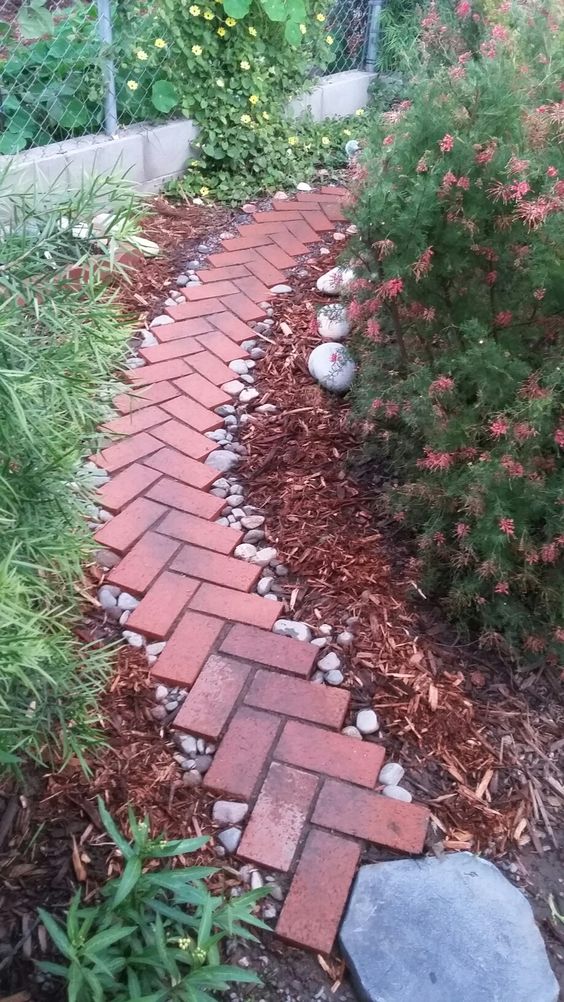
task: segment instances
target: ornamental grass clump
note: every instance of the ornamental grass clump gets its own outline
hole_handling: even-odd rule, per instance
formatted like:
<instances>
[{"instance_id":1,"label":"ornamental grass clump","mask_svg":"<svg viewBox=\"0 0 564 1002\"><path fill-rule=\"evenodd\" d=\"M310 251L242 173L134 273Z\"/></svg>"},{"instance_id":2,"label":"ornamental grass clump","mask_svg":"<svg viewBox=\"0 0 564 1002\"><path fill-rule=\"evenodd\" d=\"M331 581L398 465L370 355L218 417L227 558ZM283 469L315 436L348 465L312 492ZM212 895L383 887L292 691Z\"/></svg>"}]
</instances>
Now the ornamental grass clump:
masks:
<instances>
[{"instance_id":1,"label":"ornamental grass clump","mask_svg":"<svg viewBox=\"0 0 564 1002\"><path fill-rule=\"evenodd\" d=\"M562 341L564 298L563 263L564 158L562 144L564 125L562 6L504 2L490 17L481 6L462 0L448 18L432 4L421 21L419 61L407 98L373 122L368 149L360 168L353 218L359 232L351 249L359 265L350 308L359 373L355 395L357 412L367 421L367 447L387 456L398 485L389 496L396 518L416 530L426 588L443 598L449 613L463 626L478 630L482 643L524 663L556 662L563 652L564 448Z\"/></svg>"}]
</instances>

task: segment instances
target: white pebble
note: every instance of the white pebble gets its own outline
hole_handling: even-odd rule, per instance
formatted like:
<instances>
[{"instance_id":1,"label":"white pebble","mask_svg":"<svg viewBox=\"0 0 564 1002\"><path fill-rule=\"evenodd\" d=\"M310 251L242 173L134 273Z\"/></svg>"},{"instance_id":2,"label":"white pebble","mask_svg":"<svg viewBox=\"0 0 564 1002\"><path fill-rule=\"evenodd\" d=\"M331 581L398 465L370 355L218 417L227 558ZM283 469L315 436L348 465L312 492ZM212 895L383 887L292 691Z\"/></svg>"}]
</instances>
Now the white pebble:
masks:
<instances>
[{"instance_id":1,"label":"white pebble","mask_svg":"<svg viewBox=\"0 0 564 1002\"><path fill-rule=\"evenodd\" d=\"M405 789L397 785L388 785L383 788L382 793L385 796L391 799L402 801L407 803L412 801L412 795Z\"/></svg>"},{"instance_id":2,"label":"white pebble","mask_svg":"<svg viewBox=\"0 0 564 1002\"><path fill-rule=\"evenodd\" d=\"M354 725L349 725L342 729L341 733L350 737L358 740L362 740L362 735L358 729Z\"/></svg>"},{"instance_id":3,"label":"white pebble","mask_svg":"<svg viewBox=\"0 0 564 1002\"><path fill-rule=\"evenodd\" d=\"M266 567L270 562L276 558L277 552L275 548L271 547L264 547L255 552L255 555L251 558L251 562L259 566ZM241 544L245 546L250 544Z\"/></svg>"},{"instance_id":4,"label":"white pebble","mask_svg":"<svg viewBox=\"0 0 564 1002\"><path fill-rule=\"evenodd\" d=\"M259 392L253 387L245 387L239 394L239 399L241 403L249 403L256 399L260 396Z\"/></svg>"},{"instance_id":5,"label":"white pebble","mask_svg":"<svg viewBox=\"0 0 564 1002\"><path fill-rule=\"evenodd\" d=\"M398 763L392 762L388 762L381 770L378 778L378 782L386 786L397 786L401 781L405 773L404 768Z\"/></svg>"},{"instance_id":6,"label":"white pebble","mask_svg":"<svg viewBox=\"0 0 564 1002\"><path fill-rule=\"evenodd\" d=\"M330 652L318 661L317 667L324 672L339 670L341 667L341 660L334 652Z\"/></svg>"},{"instance_id":7,"label":"white pebble","mask_svg":"<svg viewBox=\"0 0 564 1002\"><path fill-rule=\"evenodd\" d=\"M239 558L251 562L257 553L257 548L253 544L247 543L242 543L237 546L234 551L234 555Z\"/></svg>"},{"instance_id":8,"label":"white pebble","mask_svg":"<svg viewBox=\"0 0 564 1002\"><path fill-rule=\"evenodd\" d=\"M356 720L356 726L361 733L367 735L377 732L379 728L379 724L377 716L374 710L370 709L363 709L357 713Z\"/></svg>"},{"instance_id":9,"label":"white pebble","mask_svg":"<svg viewBox=\"0 0 564 1002\"><path fill-rule=\"evenodd\" d=\"M308 625L302 622L285 619L280 619L273 625L273 632L276 634L286 636L306 642L311 640L311 631Z\"/></svg>"}]
</instances>

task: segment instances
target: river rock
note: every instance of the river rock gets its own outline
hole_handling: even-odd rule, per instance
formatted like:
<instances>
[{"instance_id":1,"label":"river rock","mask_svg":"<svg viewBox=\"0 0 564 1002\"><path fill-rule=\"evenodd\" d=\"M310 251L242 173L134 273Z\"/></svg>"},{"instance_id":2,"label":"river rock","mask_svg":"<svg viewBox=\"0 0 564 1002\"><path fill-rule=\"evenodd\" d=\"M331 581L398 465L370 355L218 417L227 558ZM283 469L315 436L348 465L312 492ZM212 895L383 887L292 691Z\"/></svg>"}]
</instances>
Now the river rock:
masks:
<instances>
[{"instance_id":1,"label":"river rock","mask_svg":"<svg viewBox=\"0 0 564 1002\"><path fill-rule=\"evenodd\" d=\"M206 458L205 463L209 466L221 473L229 472L232 468L240 462L240 455L227 449L222 450L216 450L210 453Z\"/></svg>"},{"instance_id":2,"label":"river rock","mask_svg":"<svg viewBox=\"0 0 564 1002\"><path fill-rule=\"evenodd\" d=\"M281 619L276 621L273 627L273 632L277 634L290 637L297 640L306 641L311 641L311 630L305 623L286 619Z\"/></svg>"},{"instance_id":3,"label":"river rock","mask_svg":"<svg viewBox=\"0 0 564 1002\"><path fill-rule=\"evenodd\" d=\"M358 711L356 718L356 727L363 735L367 735L377 732L379 728L379 724L377 716L374 710L369 708Z\"/></svg>"},{"instance_id":4,"label":"river rock","mask_svg":"<svg viewBox=\"0 0 564 1002\"><path fill-rule=\"evenodd\" d=\"M315 347L310 354L308 361L308 369L312 377L318 381L325 389L340 393L346 392L351 386L356 370L356 366L347 350L343 345L335 341L331 342L327 341Z\"/></svg>"},{"instance_id":5,"label":"river rock","mask_svg":"<svg viewBox=\"0 0 564 1002\"><path fill-rule=\"evenodd\" d=\"M340 941L360 1002L558 1002L559 989L531 908L523 893L509 882L495 865L471 853L463 852L436 858L382 862L360 868L340 933Z\"/></svg>"},{"instance_id":6,"label":"river rock","mask_svg":"<svg viewBox=\"0 0 564 1002\"><path fill-rule=\"evenodd\" d=\"M215 823L233 825L239 824L245 817L248 811L248 804L224 801L219 800L214 803L212 812L212 816Z\"/></svg>"},{"instance_id":7,"label":"river rock","mask_svg":"<svg viewBox=\"0 0 564 1002\"><path fill-rule=\"evenodd\" d=\"M351 268L345 269L339 267L335 267L328 272L318 278L316 285L318 290L327 295L337 295L351 283L354 279L354 272Z\"/></svg>"},{"instance_id":8,"label":"river rock","mask_svg":"<svg viewBox=\"0 0 564 1002\"><path fill-rule=\"evenodd\" d=\"M318 312L317 317L318 331L320 335L324 340L333 341L340 341L347 337L350 331L350 323L347 317L347 311L344 305L335 303L322 307Z\"/></svg>"},{"instance_id":9,"label":"river rock","mask_svg":"<svg viewBox=\"0 0 564 1002\"><path fill-rule=\"evenodd\" d=\"M400 783L405 773L404 768L399 763L391 762L387 762L381 770L378 778L378 782L385 785L391 785L395 786Z\"/></svg>"},{"instance_id":10,"label":"river rock","mask_svg":"<svg viewBox=\"0 0 564 1002\"><path fill-rule=\"evenodd\" d=\"M408 803L412 802L412 794L401 786L393 784L384 786L381 793L387 798Z\"/></svg>"}]
</instances>

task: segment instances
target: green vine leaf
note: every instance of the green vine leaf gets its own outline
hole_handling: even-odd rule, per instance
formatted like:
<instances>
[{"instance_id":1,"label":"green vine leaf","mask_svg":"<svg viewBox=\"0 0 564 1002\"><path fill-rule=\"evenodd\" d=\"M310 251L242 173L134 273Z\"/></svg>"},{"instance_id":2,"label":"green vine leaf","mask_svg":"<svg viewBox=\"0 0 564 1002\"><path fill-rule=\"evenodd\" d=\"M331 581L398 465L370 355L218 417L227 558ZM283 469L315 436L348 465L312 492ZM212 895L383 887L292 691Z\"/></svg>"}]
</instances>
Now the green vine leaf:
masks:
<instances>
[{"instance_id":1,"label":"green vine leaf","mask_svg":"<svg viewBox=\"0 0 564 1002\"><path fill-rule=\"evenodd\" d=\"M261 4L267 16L273 21L284 21L288 16L288 9L284 0L261 0Z\"/></svg>"},{"instance_id":2,"label":"green vine leaf","mask_svg":"<svg viewBox=\"0 0 564 1002\"><path fill-rule=\"evenodd\" d=\"M285 39L291 46L298 46L302 43L303 36L301 31L299 22L293 21L288 21L285 26Z\"/></svg>"},{"instance_id":3,"label":"green vine leaf","mask_svg":"<svg viewBox=\"0 0 564 1002\"><path fill-rule=\"evenodd\" d=\"M46 35L52 34L54 30L54 20L52 14L45 8L46 0L30 0L29 4L21 8L18 15L18 26L20 35L25 39L31 40Z\"/></svg>"},{"instance_id":4,"label":"green vine leaf","mask_svg":"<svg viewBox=\"0 0 564 1002\"><path fill-rule=\"evenodd\" d=\"M178 104L178 96L175 88L171 82L165 79L160 79L153 82L151 93L151 99L154 106L157 111L167 114Z\"/></svg>"},{"instance_id":5,"label":"green vine leaf","mask_svg":"<svg viewBox=\"0 0 564 1002\"><path fill-rule=\"evenodd\" d=\"M236 19L239 20L243 18L248 14L250 7L250 0L225 0L224 5L224 9L227 15Z\"/></svg>"}]
</instances>

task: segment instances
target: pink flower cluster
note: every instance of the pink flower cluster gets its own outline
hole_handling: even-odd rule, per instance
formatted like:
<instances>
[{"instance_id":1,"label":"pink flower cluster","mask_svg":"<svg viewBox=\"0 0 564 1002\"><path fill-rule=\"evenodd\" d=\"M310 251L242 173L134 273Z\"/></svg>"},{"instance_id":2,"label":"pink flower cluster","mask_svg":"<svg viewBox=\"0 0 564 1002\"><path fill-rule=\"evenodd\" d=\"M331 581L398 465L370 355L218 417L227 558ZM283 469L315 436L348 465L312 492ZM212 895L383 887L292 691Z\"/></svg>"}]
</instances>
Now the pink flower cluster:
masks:
<instances>
[{"instance_id":1,"label":"pink flower cluster","mask_svg":"<svg viewBox=\"0 0 564 1002\"><path fill-rule=\"evenodd\" d=\"M444 153L452 151L454 144L454 137L448 133L439 141L439 146L440 150Z\"/></svg>"},{"instance_id":2,"label":"pink flower cluster","mask_svg":"<svg viewBox=\"0 0 564 1002\"><path fill-rule=\"evenodd\" d=\"M455 388L455 381L450 377L443 375L434 380L429 386L429 394L431 397L450 392Z\"/></svg>"}]
</instances>

